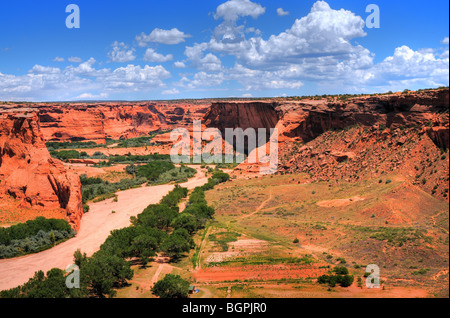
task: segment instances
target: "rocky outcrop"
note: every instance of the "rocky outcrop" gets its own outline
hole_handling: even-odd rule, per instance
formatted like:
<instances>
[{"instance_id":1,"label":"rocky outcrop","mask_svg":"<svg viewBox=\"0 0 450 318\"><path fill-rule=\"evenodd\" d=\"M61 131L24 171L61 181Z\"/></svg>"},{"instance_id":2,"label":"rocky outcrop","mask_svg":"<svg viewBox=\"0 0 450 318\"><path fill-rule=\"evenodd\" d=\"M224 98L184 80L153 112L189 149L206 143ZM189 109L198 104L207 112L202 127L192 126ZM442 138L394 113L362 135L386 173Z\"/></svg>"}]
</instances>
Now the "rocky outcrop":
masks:
<instances>
[{"instance_id":1,"label":"rocky outcrop","mask_svg":"<svg viewBox=\"0 0 450 318\"><path fill-rule=\"evenodd\" d=\"M15 109L17 110L0 112L0 196L10 196L21 202L22 206L40 210L60 208L65 210L67 219L73 228L78 230L83 212L81 193L81 184L78 176L68 172L60 160L52 159L46 147L40 130L38 114L31 109Z\"/></svg>"},{"instance_id":2,"label":"rocky outcrop","mask_svg":"<svg viewBox=\"0 0 450 318\"><path fill-rule=\"evenodd\" d=\"M327 131L338 130L357 125L372 127L384 127L392 129L410 127L426 128L431 139L441 148L448 148L448 123L449 93L448 89L425 91L418 93L365 96L357 97L346 100L330 100L326 99L293 101L281 100L241 102L214 102L203 119L206 126L218 128L223 132L225 128L272 128L278 128L281 142L286 141L309 142Z\"/></svg>"},{"instance_id":3,"label":"rocky outcrop","mask_svg":"<svg viewBox=\"0 0 450 318\"><path fill-rule=\"evenodd\" d=\"M408 127L417 127L421 129L428 125L430 138L441 148L448 148L448 125L449 89L445 90L432 90L419 93L367 96L352 98L346 101L332 101L322 100L316 101L280 102L276 108L279 119L278 126L280 133L280 140L293 140L303 142L308 142L316 138L323 133L330 130L339 130L356 125L371 127L385 127L393 129Z\"/></svg>"}]
</instances>

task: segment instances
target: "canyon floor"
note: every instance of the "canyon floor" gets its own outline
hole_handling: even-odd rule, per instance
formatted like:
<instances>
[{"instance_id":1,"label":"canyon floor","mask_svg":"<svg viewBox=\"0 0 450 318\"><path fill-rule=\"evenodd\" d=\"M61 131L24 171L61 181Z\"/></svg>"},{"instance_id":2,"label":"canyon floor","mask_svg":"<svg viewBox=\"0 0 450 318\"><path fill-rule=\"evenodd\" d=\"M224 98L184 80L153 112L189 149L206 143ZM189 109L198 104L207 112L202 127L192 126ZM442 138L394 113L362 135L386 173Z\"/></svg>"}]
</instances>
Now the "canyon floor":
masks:
<instances>
[{"instance_id":1,"label":"canyon floor","mask_svg":"<svg viewBox=\"0 0 450 318\"><path fill-rule=\"evenodd\" d=\"M67 174L100 178L113 183L132 176L125 171L128 164L115 164L112 159L117 156L167 154L171 146L167 131L176 127L190 128L193 119L202 119L204 126L223 130L229 127L279 129L279 169L275 175L262 176L258 173L261 166L243 163L228 172L232 179L206 192L206 200L215 210L215 218L194 236L195 248L175 263L160 255L144 268L133 264L135 274L129 285L117 290L117 296L126 298L155 297L151 291L153 284L169 273L178 274L196 286L199 291L191 298L240 298L363 297L374 298L449 297L449 163L448 88L418 92L349 97L239 101L204 102L197 104L136 103L114 104L35 105L15 115L14 109L22 105L0 105L0 118L7 124L0 126L0 168L0 175L8 182L0 183L6 198L0 203L0 225L7 226L34 218L40 213L47 217L67 218L80 229L76 237L38 254L0 261L0 290L26 282L38 270L46 271L53 267L65 268L73 262L73 254L78 248L89 255L97 250L112 230L128 226L131 217L141 213L147 205L159 202L175 185L170 184L132 189L117 193L117 203L112 199L90 204L90 211L83 215L80 184L76 186L64 178ZM337 266L345 266L356 281L348 288L320 285L316 280ZM73 150L80 152L78 159L57 165L45 148L49 141L75 143ZM374 264L380 269L381 289L366 288L366 266ZM207 182L209 173L206 167L193 165L198 175L181 185L192 189ZM79 195L72 213L59 204L68 194ZM152 138L138 146L117 146L123 142L140 144L136 137ZM41 189L41 182L46 183L49 190L62 190L49 197ZM87 141L95 143L92 147L80 148L80 144ZM28 182L29 177L40 173L38 180ZM22 179L14 177L20 167ZM80 129L80 118L87 123ZM186 200L180 203L180 211L186 204ZM50 205L43 211L39 205ZM36 210L28 209L29 202Z\"/></svg>"},{"instance_id":2,"label":"canyon floor","mask_svg":"<svg viewBox=\"0 0 450 318\"><path fill-rule=\"evenodd\" d=\"M216 210L215 221L195 236L197 249L177 263L167 263L159 258L144 268L134 266L135 275L129 286L118 290L118 297L151 298L153 282L169 273L180 275L193 282L199 292L191 298L409 298L448 297L448 222L449 210L448 203L433 197L398 175L386 175L381 183L379 178L366 180L355 183L315 182L304 182L309 177L304 174L294 174L258 177L237 173L236 178L207 192L207 200ZM337 287L331 288L317 283L316 278L338 265L345 265L355 277L353 285L347 288ZM365 281L365 267L370 264L379 265L381 277L381 289L367 289Z\"/></svg>"},{"instance_id":3,"label":"canyon floor","mask_svg":"<svg viewBox=\"0 0 450 318\"><path fill-rule=\"evenodd\" d=\"M78 248L89 256L99 249L100 245L104 242L112 230L127 227L130 223L130 217L138 215L150 204L156 204L168 193L174 188L174 185L159 185L157 186L145 186L138 188L117 192L118 199L115 203L112 199L90 204L90 211L83 216L79 233L75 237L48 250L39 253L11 259L0 260L0 290L12 288L24 283L33 276L36 271L41 270L45 272L55 267L64 269L73 263L73 254ZM196 176L181 185L190 189L200 186L207 182L204 172L198 168L198 172Z\"/></svg>"}]
</instances>

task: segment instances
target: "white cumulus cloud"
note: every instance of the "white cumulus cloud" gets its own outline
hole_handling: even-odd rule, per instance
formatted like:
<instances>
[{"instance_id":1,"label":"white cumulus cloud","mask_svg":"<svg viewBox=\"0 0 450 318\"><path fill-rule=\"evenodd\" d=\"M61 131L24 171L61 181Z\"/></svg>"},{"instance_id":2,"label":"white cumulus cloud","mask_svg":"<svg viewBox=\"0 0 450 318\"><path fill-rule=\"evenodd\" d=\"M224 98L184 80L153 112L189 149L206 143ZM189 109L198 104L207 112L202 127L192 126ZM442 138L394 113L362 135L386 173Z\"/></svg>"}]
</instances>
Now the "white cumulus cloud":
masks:
<instances>
[{"instance_id":1,"label":"white cumulus cloud","mask_svg":"<svg viewBox=\"0 0 450 318\"><path fill-rule=\"evenodd\" d=\"M173 45L185 42L185 39L191 37L191 36L181 31L176 28L169 30L167 30L156 28L148 35L142 32L140 35L136 36L136 40L139 46L144 47L150 42L165 44L169 45Z\"/></svg>"},{"instance_id":2,"label":"white cumulus cloud","mask_svg":"<svg viewBox=\"0 0 450 318\"><path fill-rule=\"evenodd\" d=\"M214 17L217 19L221 18L227 21L236 21L238 18L243 17L250 16L256 19L261 15L265 13L266 9L259 4L253 2L249 0L230 0L218 6L216 13Z\"/></svg>"},{"instance_id":3,"label":"white cumulus cloud","mask_svg":"<svg viewBox=\"0 0 450 318\"><path fill-rule=\"evenodd\" d=\"M277 11L278 16L286 16L290 14L289 11L286 11L282 8L278 8Z\"/></svg>"},{"instance_id":4,"label":"white cumulus cloud","mask_svg":"<svg viewBox=\"0 0 450 318\"><path fill-rule=\"evenodd\" d=\"M109 59L113 62L117 62L124 63L133 61L137 57L134 55L135 49L133 48L129 49L129 46L122 42L115 41L112 45L112 49L108 54Z\"/></svg>"},{"instance_id":5,"label":"white cumulus cloud","mask_svg":"<svg viewBox=\"0 0 450 318\"><path fill-rule=\"evenodd\" d=\"M173 55L171 54L165 55L158 53L153 49L152 48L148 48L145 53L144 58L145 61L162 63L165 62L173 60Z\"/></svg>"},{"instance_id":6,"label":"white cumulus cloud","mask_svg":"<svg viewBox=\"0 0 450 318\"><path fill-rule=\"evenodd\" d=\"M68 60L69 62L76 63L81 63L82 61L82 59L78 57L69 57Z\"/></svg>"}]
</instances>

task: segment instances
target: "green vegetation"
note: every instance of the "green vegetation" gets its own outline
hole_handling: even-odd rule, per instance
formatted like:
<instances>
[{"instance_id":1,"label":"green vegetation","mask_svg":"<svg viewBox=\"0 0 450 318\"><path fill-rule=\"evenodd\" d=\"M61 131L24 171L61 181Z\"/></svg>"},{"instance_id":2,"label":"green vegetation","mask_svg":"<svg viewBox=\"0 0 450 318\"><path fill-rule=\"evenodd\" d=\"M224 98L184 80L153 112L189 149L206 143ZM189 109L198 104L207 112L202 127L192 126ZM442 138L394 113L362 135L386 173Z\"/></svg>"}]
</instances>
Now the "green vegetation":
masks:
<instances>
[{"instance_id":1,"label":"green vegetation","mask_svg":"<svg viewBox=\"0 0 450 318\"><path fill-rule=\"evenodd\" d=\"M80 159L81 156L79 152L75 150L63 150L59 151L50 151L50 155L54 158L56 158L60 160L66 161L70 159Z\"/></svg>"},{"instance_id":2,"label":"green vegetation","mask_svg":"<svg viewBox=\"0 0 450 318\"><path fill-rule=\"evenodd\" d=\"M5 258L9 258L41 251L49 248L75 235L75 233L67 221L59 219L46 219L43 217L39 217L34 220L32 220L6 228L0 228L0 259Z\"/></svg>"},{"instance_id":3,"label":"green vegetation","mask_svg":"<svg viewBox=\"0 0 450 318\"><path fill-rule=\"evenodd\" d=\"M330 275L323 275L318 278L318 283L321 284L328 284L329 287L336 287L334 286L339 285L342 287L348 287L352 285L354 281L354 277L353 275L349 275L349 272L347 268L342 266L337 266L331 271Z\"/></svg>"},{"instance_id":4,"label":"green vegetation","mask_svg":"<svg viewBox=\"0 0 450 318\"><path fill-rule=\"evenodd\" d=\"M230 260L219 262L210 262L208 265L209 267L226 266L238 264L240 266L270 265L283 264L294 265L305 264L309 264L316 263L312 255L306 255L300 258L290 257L278 257L265 255L263 256L239 257Z\"/></svg>"},{"instance_id":5,"label":"green vegetation","mask_svg":"<svg viewBox=\"0 0 450 318\"><path fill-rule=\"evenodd\" d=\"M159 132L153 132L148 135L150 136L144 136L123 140L114 140L106 137L106 144L98 144L92 141L82 141L60 142L47 142L46 145L49 151L57 150L62 149L83 149L102 148L110 146L115 145L114 148L128 148L149 146L156 145L156 143L151 142L154 136L165 133L168 131L163 131Z\"/></svg>"},{"instance_id":6,"label":"green vegetation","mask_svg":"<svg viewBox=\"0 0 450 318\"><path fill-rule=\"evenodd\" d=\"M422 269L415 271L411 274L416 275L423 275L427 274L430 270L431 269Z\"/></svg>"},{"instance_id":7,"label":"green vegetation","mask_svg":"<svg viewBox=\"0 0 450 318\"><path fill-rule=\"evenodd\" d=\"M115 183L111 183L100 178L90 178L85 175L81 175L80 179L82 186L82 199L84 204L90 200L101 201L115 196L115 192L129 189L139 187L147 181L147 179L142 177L131 179L123 179L119 182Z\"/></svg>"},{"instance_id":8,"label":"green vegetation","mask_svg":"<svg viewBox=\"0 0 450 318\"><path fill-rule=\"evenodd\" d=\"M368 237L381 241L387 241L388 245L398 246L402 246L406 243L411 242L416 242L420 240L431 243L431 237L425 235L426 231L422 229L410 228L381 227L377 228L359 227L358 230L364 233L368 233L371 235Z\"/></svg>"},{"instance_id":9,"label":"green vegetation","mask_svg":"<svg viewBox=\"0 0 450 318\"><path fill-rule=\"evenodd\" d=\"M118 140L118 141L107 139L107 143L110 144L118 144L114 147L116 148L126 148L141 147L154 145L156 144L151 142L151 141L154 136L143 136L141 137L134 138L123 140Z\"/></svg>"},{"instance_id":10,"label":"green vegetation","mask_svg":"<svg viewBox=\"0 0 450 318\"><path fill-rule=\"evenodd\" d=\"M175 167L172 169L165 172L161 173L158 177L152 184L164 184L172 182L180 183L188 181L188 179L192 177L196 174L196 170L192 168L183 166L179 166L181 167Z\"/></svg>"},{"instance_id":11,"label":"green vegetation","mask_svg":"<svg viewBox=\"0 0 450 318\"><path fill-rule=\"evenodd\" d=\"M139 166L136 173L137 177L143 177L145 178L149 181L156 181L159 177L163 173L168 171L174 169L175 167L172 163L163 161L153 161L155 162L150 162L149 164L141 166Z\"/></svg>"},{"instance_id":12,"label":"green vegetation","mask_svg":"<svg viewBox=\"0 0 450 318\"><path fill-rule=\"evenodd\" d=\"M32 220L6 228L0 228L0 244L9 244L13 240L25 239L30 236L35 235L41 230L46 232L54 230L59 231L65 230L70 232L71 228L67 221L60 219L46 219L43 217L37 217L36 219Z\"/></svg>"},{"instance_id":13,"label":"green vegetation","mask_svg":"<svg viewBox=\"0 0 450 318\"><path fill-rule=\"evenodd\" d=\"M157 154L143 155L130 155L130 154L126 156L121 156L117 155L109 157L108 162L110 164L121 164L142 163L149 163L155 161L165 161L169 162L170 160L170 155Z\"/></svg>"},{"instance_id":14,"label":"green vegetation","mask_svg":"<svg viewBox=\"0 0 450 318\"><path fill-rule=\"evenodd\" d=\"M95 148L101 146L92 141L86 142L78 142L74 141L72 142L47 142L46 145L47 148L50 152L54 150L65 149L82 149Z\"/></svg>"},{"instance_id":15,"label":"green vegetation","mask_svg":"<svg viewBox=\"0 0 450 318\"><path fill-rule=\"evenodd\" d=\"M127 284L127 280L132 279L134 273L131 267L132 262L139 261L144 268L156 252L163 252L176 261L191 249L195 247L192 237L194 231L203 225L205 219L210 219L215 210L203 203L204 197L198 189L194 190L196 195L180 215L178 205L179 201L187 195L187 189L177 186L174 190L164 197L160 204L149 205L143 212L136 217L131 219L132 225L126 228L112 231L110 235L101 246L99 251L89 258L80 251L74 253L74 262L80 269L81 288L69 290L65 287L65 273L55 268L48 272L46 278L43 272L37 272L35 276L22 286L6 291L0 292L0 298L19 297L34 297L41 294L48 298L71 297L95 297L99 298L112 297L116 294L115 288L119 288ZM167 275L164 279L156 284L152 290L156 295L166 298L187 296L189 283L176 276ZM87 185L100 185L98 178L85 178L83 182ZM218 182L217 179L210 182Z\"/></svg>"},{"instance_id":16,"label":"green vegetation","mask_svg":"<svg viewBox=\"0 0 450 318\"><path fill-rule=\"evenodd\" d=\"M194 270L196 268L198 264L197 263L199 259L201 248L201 246L197 246L197 247L195 251L191 261L192 261L193 266ZM204 241L205 238L209 228L209 226L206 226L203 233L201 240L202 241ZM192 195L191 196L192 198Z\"/></svg>"},{"instance_id":17,"label":"green vegetation","mask_svg":"<svg viewBox=\"0 0 450 318\"><path fill-rule=\"evenodd\" d=\"M228 243L234 242L242 235L234 232L221 232L219 233L209 235L209 240L214 242L220 246L222 251L224 252L228 251L229 248Z\"/></svg>"},{"instance_id":18,"label":"green vegetation","mask_svg":"<svg viewBox=\"0 0 450 318\"><path fill-rule=\"evenodd\" d=\"M146 165L138 167L133 164L126 167L127 173L135 175L135 178L125 178L116 183L111 183L100 178L89 178L85 175L81 175L80 178L83 188L82 189L83 204L90 200L94 200L96 202L114 197L116 192L138 187L147 182L154 184L163 184L175 181L176 182L184 182L196 174L196 170L188 167L175 167L172 163L161 161L155 161Z\"/></svg>"},{"instance_id":19,"label":"green vegetation","mask_svg":"<svg viewBox=\"0 0 450 318\"><path fill-rule=\"evenodd\" d=\"M178 185L176 185L174 190L173 190L163 197L160 204L164 204L170 207L176 207L180 201L182 199L186 197L188 193L188 189L187 188L183 188Z\"/></svg>"},{"instance_id":20,"label":"green vegetation","mask_svg":"<svg viewBox=\"0 0 450 318\"><path fill-rule=\"evenodd\" d=\"M62 269L52 268L46 275L41 271L36 272L34 276L26 283L21 286L8 290L0 291L0 298L74 298L81 297L81 290L76 288L68 289L65 284L66 276L65 278L65 273Z\"/></svg>"},{"instance_id":21,"label":"green vegetation","mask_svg":"<svg viewBox=\"0 0 450 318\"><path fill-rule=\"evenodd\" d=\"M189 282L183 279L178 275L168 274L161 280L156 283L152 289L153 294L162 298L187 298L189 290Z\"/></svg>"}]
</instances>

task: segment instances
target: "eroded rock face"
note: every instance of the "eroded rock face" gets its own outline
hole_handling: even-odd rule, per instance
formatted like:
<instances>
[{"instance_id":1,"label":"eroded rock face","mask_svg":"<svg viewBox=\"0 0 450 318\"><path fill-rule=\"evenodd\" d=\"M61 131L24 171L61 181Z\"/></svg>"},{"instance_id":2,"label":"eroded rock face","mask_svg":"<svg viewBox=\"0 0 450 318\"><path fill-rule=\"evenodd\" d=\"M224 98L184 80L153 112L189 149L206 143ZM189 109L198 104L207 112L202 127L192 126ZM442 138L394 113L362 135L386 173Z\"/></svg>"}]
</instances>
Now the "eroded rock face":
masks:
<instances>
[{"instance_id":1,"label":"eroded rock face","mask_svg":"<svg viewBox=\"0 0 450 318\"><path fill-rule=\"evenodd\" d=\"M449 90L436 90L419 93L383 95L353 98L347 101L328 102L327 100L291 102L280 102L276 107L279 119L277 126L280 131L280 141L286 140L304 142L308 142L316 138L323 133L330 130L338 130L357 125L372 127L386 127L392 129L408 127L417 127L421 129L427 127L427 131L431 139L441 148L448 148L448 124Z\"/></svg>"},{"instance_id":2,"label":"eroded rock face","mask_svg":"<svg viewBox=\"0 0 450 318\"><path fill-rule=\"evenodd\" d=\"M265 136L260 136L266 139L264 140L269 140L271 128L275 128L279 119L278 115L275 109L278 103L259 101L253 102L219 102L213 103L211 107L203 118L203 122L206 127L216 128L220 130L224 139L226 136L226 129L233 129L240 128L244 131L249 128L253 128L257 136L257 140L259 140L259 129L264 128L266 132ZM255 149L250 149L246 139L244 147L246 153L249 153Z\"/></svg>"},{"instance_id":3,"label":"eroded rock face","mask_svg":"<svg viewBox=\"0 0 450 318\"><path fill-rule=\"evenodd\" d=\"M38 112L39 116L41 129L45 141L93 141L99 144L104 144L107 137L116 140L147 136L150 132L170 130L181 127L185 128L192 125L193 120L202 118L210 104L206 102L201 102L189 104L185 103L179 103L135 102L131 103L115 102L89 104L84 103L62 104L49 104L41 103L30 106ZM0 110L8 108L0 106Z\"/></svg>"},{"instance_id":4,"label":"eroded rock face","mask_svg":"<svg viewBox=\"0 0 450 318\"><path fill-rule=\"evenodd\" d=\"M81 184L78 176L67 171L62 163L58 160L51 158L44 141L40 128L38 114L30 109L16 109L18 110L0 112L0 196L11 196L20 201L23 206L39 209L51 209L60 208L66 210L67 219L73 228L78 230L83 212L81 193Z\"/></svg>"},{"instance_id":5,"label":"eroded rock face","mask_svg":"<svg viewBox=\"0 0 450 318\"><path fill-rule=\"evenodd\" d=\"M239 102L214 102L203 119L206 126L218 128L223 132L225 128L272 128L279 128L279 142L288 141L309 142L327 131L338 130L357 125L372 127L384 127L392 129L408 127L416 127L426 130L431 139L441 148L448 148L448 124L449 90L432 90L419 93L366 96L352 98L346 101L311 100L293 101L280 100Z\"/></svg>"},{"instance_id":6,"label":"eroded rock face","mask_svg":"<svg viewBox=\"0 0 450 318\"><path fill-rule=\"evenodd\" d=\"M372 178L387 173L399 174L433 195L448 199L448 156L442 153L440 149L449 149L449 89L443 89L403 94L395 94L357 97L346 100L303 100L299 101L279 100L247 102L229 102L213 103L204 120L207 127L216 127L222 131L226 128L268 128L277 127L279 134L279 172L302 172L309 173L312 180L343 180L350 183L366 176ZM256 174L263 164L243 162L237 169Z\"/></svg>"}]
</instances>

